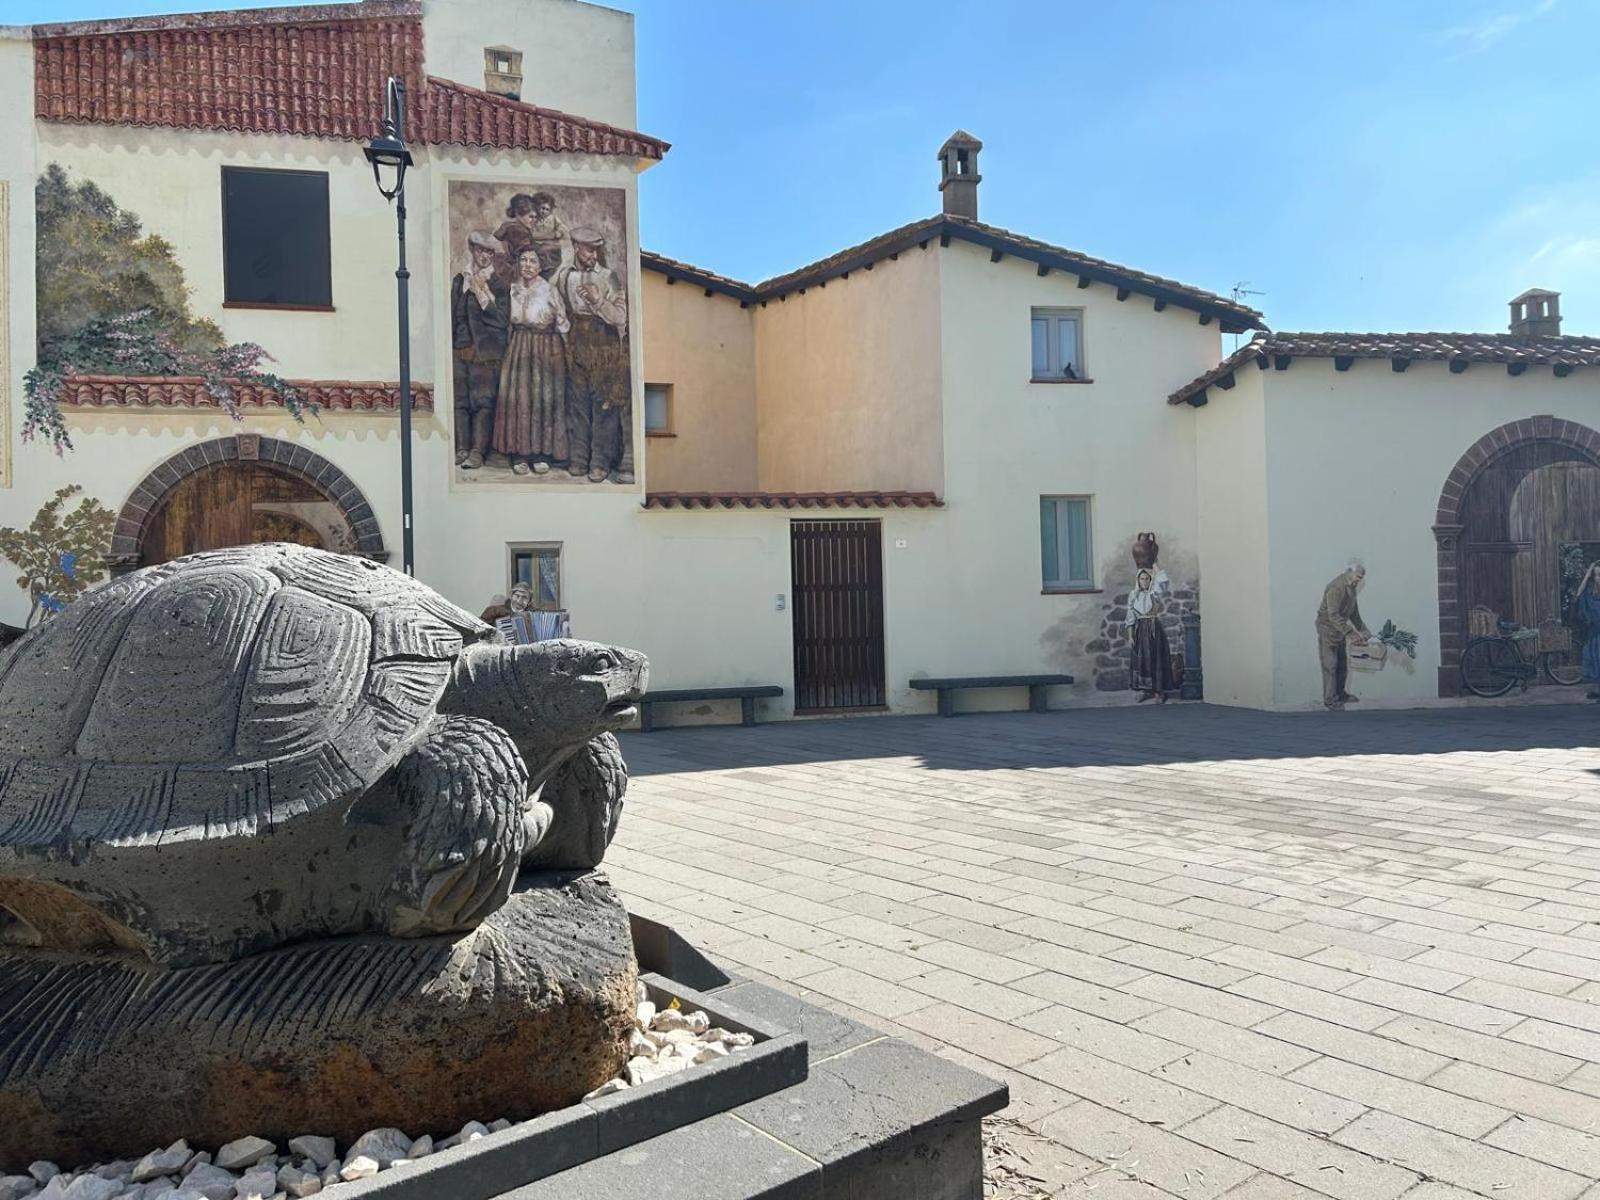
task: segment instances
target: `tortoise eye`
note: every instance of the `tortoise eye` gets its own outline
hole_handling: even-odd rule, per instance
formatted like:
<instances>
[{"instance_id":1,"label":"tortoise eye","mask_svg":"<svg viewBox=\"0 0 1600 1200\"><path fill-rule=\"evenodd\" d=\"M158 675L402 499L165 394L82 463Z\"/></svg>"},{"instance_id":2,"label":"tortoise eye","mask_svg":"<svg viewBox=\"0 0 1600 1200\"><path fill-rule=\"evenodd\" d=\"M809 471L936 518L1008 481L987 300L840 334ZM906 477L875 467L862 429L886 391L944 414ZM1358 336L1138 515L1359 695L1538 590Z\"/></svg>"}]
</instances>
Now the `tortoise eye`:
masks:
<instances>
[{"instance_id":1,"label":"tortoise eye","mask_svg":"<svg viewBox=\"0 0 1600 1200\"><path fill-rule=\"evenodd\" d=\"M596 673L610 670L616 667L616 659L609 653L599 653L591 661L590 666L591 672Z\"/></svg>"}]
</instances>

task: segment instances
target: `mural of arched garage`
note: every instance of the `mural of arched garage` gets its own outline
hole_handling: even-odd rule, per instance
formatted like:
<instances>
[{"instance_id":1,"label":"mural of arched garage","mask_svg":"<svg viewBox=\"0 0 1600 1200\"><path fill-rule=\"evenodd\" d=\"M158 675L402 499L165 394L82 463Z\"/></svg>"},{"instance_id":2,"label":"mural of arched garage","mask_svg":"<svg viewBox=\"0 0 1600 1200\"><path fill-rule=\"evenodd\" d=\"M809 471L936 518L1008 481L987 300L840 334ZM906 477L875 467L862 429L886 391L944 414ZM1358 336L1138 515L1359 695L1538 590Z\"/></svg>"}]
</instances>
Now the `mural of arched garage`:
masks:
<instances>
[{"instance_id":1,"label":"mural of arched garage","mask_svg":"<svg viewBox=\"0 0 1600 1200\"><path fill-rule=\"evenodd\" d=\"M1497 618L1533 627L1567 620L1574 563L1581 573L1600 551L1600 432L1578 423L1542 415L1509 423L1485 435L1464 454L1450 474L1441 493L1434 529L1438 550L1441 657L1439 694L1458 694L1460 653L1472 634L1475 611L1479 624Z\"/></svg>"}]
</instances>

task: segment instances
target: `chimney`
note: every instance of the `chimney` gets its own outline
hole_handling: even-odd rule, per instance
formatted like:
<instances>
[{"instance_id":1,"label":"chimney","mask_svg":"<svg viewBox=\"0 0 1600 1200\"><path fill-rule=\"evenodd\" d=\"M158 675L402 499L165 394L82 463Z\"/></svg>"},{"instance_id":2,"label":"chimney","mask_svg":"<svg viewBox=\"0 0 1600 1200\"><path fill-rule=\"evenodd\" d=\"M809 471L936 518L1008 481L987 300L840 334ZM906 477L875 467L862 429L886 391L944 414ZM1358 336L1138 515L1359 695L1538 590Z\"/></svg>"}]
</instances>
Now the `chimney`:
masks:
<instances>
[{"instance_id":1,"label":"chimney","mask_svg":"<svg viewBox=\"0 0 1600 1200\"><path fill-rule=\"evenodd\" d=\"M1559 307L1560 293L1553 291L1535 288L1524 292L1510 302L1510 333L1514 336L1531 338L1536 337L1554 337L1560 335L1561 317Z\"/></svg>"},{"instance_id":2,"label":"chimney","mask_svg":"<svg viewBox=\"0 0 1600 1200\"><path fill-rule=\"evenodd\" d=\"M963 217L974 220L978 219L977 192L981 177L977 168L977 158L983 144L971 134L958 129L946 141L937 153L941 168L940 189L943 201L943 212L947 215Z\"/></svg>"},{"instance_id":3,"label":"chimney","mask_svg":"<svg viewBox=\"0 0 1600 1200\"><path fill-rule=\"evenodd\" d=\"M514 100L520 100L523 78L521 67L523 53L508 46L500 45L485 47L485 90L491 94L507 97Z\"/></svg>"}]
</instances>

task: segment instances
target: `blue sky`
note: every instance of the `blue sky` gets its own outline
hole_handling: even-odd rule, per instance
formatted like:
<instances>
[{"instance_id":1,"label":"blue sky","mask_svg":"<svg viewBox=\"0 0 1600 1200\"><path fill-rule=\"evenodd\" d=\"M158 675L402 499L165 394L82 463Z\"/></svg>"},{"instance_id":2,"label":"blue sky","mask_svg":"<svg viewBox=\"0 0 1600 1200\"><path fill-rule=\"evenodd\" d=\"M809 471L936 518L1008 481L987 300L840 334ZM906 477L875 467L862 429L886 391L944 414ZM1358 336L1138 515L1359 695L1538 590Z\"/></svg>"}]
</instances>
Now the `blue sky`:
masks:
<instances>
[{"instance_id":1,"label":"blue sky","mask_svg":"<svg viewBox=\"0 0 1600 1200\"><path fill-rule=\"evenodd\" d=\"M936 147L958 125L984 139L980 213L990 223L1222 292L1239 283L1264 294L1249 298L1277 329L1503 329L1508 298L1531 285L1562 290L1567 331L1600 334L1600 76L1600 0L1486 0L1196 4L1192 0L916 2L904 0L630 0L637 17L640 129L674 142L674 150L640 182L644 246L746 280L775 275L938 209ZM0 24L214 7L125 0L0 0Z\"/></svg>"}]
</instances>

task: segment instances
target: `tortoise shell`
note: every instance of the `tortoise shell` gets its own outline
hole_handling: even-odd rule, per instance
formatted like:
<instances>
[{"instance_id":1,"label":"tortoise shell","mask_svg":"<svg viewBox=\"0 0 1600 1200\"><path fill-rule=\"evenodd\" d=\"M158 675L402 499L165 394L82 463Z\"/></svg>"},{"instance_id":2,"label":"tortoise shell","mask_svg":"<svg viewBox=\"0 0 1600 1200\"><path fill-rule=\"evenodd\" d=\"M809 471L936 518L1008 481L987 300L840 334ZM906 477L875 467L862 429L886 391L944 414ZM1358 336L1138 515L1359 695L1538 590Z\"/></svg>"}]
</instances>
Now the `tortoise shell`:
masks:
<instances>
[{"instance_id":1,"label":"tortoise shell","mask_svg":"<svg viewBox=\"0 0 1600 1200\"><path fill-rule=\"evenodd\" d=\"M89 594L17 642L0 663L0 857L68 847L75 856L96 846L124 846L253 834L362 793L390 768L426 727L464 643L492 638L491 628L415 580L375 562L277 542L201 553L130 574Z\"/></svg>"}]
</instances>

